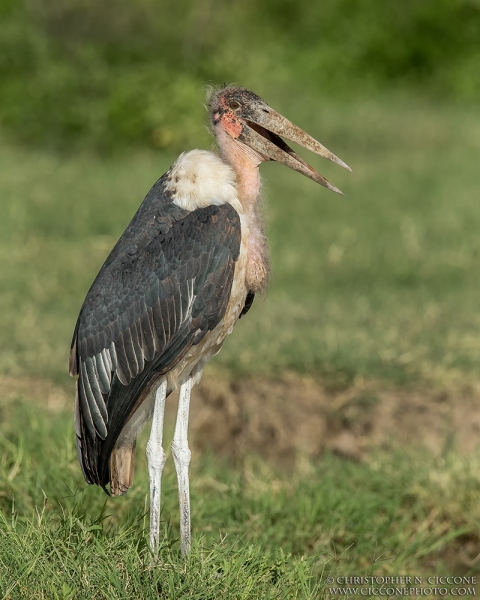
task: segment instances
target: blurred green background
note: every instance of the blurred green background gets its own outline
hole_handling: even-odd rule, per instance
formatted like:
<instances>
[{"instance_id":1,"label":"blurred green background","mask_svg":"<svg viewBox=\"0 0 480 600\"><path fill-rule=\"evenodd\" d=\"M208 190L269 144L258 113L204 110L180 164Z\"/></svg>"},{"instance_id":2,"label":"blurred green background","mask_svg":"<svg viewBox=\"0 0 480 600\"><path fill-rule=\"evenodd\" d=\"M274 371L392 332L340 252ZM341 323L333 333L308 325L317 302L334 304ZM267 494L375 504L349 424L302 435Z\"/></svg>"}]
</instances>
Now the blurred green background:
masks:
<instances>
[{"instance_id":1,"label":"blurred green background","mask_svg":"<svg viewBox=\"0 0 480 600\"><path fill-rule=\"evenodd\" d=\"M360 2L353 0L238 0L226 3L219 0L103 0L0 0L0 122L5 136L26 142L72 148L78 145L108 150L135 145L179 150L204 142L202 95L201 90L205 83L237 82L278 103L278 99L301 98L307 105L338 97L359 100L382 92L419 94L437 103L448 101L478 102L480 98L480 5L478 0L367 0Z\"/></svg>"}]
</instances>

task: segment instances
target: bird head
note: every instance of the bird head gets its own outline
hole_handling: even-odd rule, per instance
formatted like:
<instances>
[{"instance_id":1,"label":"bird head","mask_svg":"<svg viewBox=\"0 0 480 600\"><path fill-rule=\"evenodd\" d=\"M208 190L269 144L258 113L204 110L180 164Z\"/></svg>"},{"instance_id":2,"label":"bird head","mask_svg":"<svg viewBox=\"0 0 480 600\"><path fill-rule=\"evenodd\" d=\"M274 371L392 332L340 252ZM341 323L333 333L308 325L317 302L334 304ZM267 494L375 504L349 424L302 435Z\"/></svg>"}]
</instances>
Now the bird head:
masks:
<instances>
[{"instance_id":1,"label":"bird head","mask_svg":"<svg viewBox=\"0 0 480 600\"><path fill-rule=\"evenodd\" d=\"M274 110L256 94L240 87L229 86L218 91L211 96L209 105L210 119L215 132L221 129L234 141L252 149L259 158L259 162L268 161L275 161L283 164L297 171L330 190L343 195L341 191L329 182L290 148L282 138L285 138L351 171L350 167L321 144L300 128Z\"/></svg>"}]
</instances>

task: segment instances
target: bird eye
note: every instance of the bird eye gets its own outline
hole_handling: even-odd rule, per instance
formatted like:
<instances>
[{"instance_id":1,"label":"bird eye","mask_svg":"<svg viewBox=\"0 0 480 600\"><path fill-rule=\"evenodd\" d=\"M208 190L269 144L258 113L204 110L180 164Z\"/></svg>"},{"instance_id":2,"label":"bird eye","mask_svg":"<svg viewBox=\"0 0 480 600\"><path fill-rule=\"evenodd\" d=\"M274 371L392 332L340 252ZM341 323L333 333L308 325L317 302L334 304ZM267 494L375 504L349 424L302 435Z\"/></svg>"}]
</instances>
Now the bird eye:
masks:
<instances>
[{"instance_id":1,"label":"bird eye","mask_svg":"<svg viewBox=\"0 0 480 600\"><path fill-rule=\"evenodd\" d=\"M230 100L228 103L229 108L233 110L236 110L240 108L241 106L239 102L235 100Z\"/></svg>"}]
</instances>

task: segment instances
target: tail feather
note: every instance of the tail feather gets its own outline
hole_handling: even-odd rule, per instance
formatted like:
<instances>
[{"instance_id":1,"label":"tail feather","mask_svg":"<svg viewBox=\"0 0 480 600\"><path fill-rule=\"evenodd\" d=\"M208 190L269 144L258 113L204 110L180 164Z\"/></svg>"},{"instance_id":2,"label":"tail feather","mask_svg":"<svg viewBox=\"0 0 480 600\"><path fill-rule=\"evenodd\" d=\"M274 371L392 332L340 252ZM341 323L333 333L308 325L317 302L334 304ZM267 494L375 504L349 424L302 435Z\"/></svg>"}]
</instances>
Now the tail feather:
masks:
<instances>
[{"instance_id":1,"label":"tail feather","mask_svg":"<svg viewBox=\"0 0 480 600\"><path fill-rule=\"evenodd\" d=\"M120 445L116 444L110 456L110 462L109 466L110 476L110 495L115 496L124 495L133 484L135 460L135 454L136 440L125 442Z\"/></svg>"}]
</instances>

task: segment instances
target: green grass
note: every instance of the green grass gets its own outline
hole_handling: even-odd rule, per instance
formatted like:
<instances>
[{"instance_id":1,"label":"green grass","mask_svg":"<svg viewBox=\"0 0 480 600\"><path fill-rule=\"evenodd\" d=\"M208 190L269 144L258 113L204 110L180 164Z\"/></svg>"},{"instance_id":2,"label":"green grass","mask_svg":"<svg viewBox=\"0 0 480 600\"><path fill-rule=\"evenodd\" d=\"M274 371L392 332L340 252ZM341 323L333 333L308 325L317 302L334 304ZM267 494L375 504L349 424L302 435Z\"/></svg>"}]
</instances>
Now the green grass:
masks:
<instances>
[{"instance_id":1,"label":"green grass","mask_svg":"<svg viewBox=\"0 0 480 600\"><path fill-rule=\"evenodd\" d=\"M296 470L288 474L268 467L259 457L248 456L234 468L210 455L194 456L191 464L193 549L186 562L179 555L177 494L171 456L167 462L163 484L162 540L158 567L152 569L145 535L148 485L144 453L145 435L140 445L135 485L124 498L108 499L99 488L85 487L78 467L70 413L51 413L22 398L3 403L0 430L0 593L7 598L219 598L325 598L327 577L351 575L448 574L480 575L478 563L469 568L456 562L462 552L469 551L472 557L480 550L479 455L467 462L452 452L436 459L424 452L399 450L389 454L376 453L363 463L353 463L328 455L317 464L302 460Z\"/></svg>"},{"instance_id":2,"label":"green grass","mask_svg":"<svg viewBox=\"0 0 480 600\"><path fill-rule=\"evenodd\" d=\"M332 105L290 100L276 105L352 165L352 175L313 156L313 163L347 194L343 199L278 164L262 165L274 278L265 301L259 298L215 362L232 373L275 373L291 369L347 383L357 376L386 379L399 383L423 380L429 383L474 380L480 373L480 300L477 271L480 221L478 153L480 145L479 113L388 97L369 104ZM0 223L1 296L0 301L0 372L21 375L29 374L64 381L69 343L79 308L95 274L151 185L176 157L152 153L137 153L102 159L91 155L59 156L2 146L0 150L0 197L2 216Z\"/></svg>"}]
</instances>

